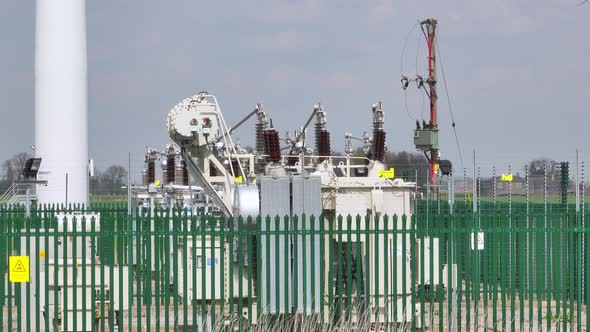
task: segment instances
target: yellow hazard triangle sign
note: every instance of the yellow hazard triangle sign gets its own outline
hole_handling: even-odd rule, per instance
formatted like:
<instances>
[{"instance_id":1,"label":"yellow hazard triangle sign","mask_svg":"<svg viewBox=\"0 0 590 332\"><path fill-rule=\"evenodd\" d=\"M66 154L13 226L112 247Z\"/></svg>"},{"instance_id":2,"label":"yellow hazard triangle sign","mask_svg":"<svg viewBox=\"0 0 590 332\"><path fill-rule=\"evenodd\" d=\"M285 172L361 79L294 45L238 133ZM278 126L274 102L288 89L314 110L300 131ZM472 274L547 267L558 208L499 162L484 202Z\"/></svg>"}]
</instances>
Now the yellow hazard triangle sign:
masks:
<instances>
[{"instance_id":1,"label":"yellow hazard triangle sign","mask_svg":"<svg viewBox=\"0 0 590 332\"><path fill-rule=\"evenodd\" d=\"M18 283L23 282L30 282L29 256L9 256L9 278L10 282Z\"/></svg>"}]
</instances>

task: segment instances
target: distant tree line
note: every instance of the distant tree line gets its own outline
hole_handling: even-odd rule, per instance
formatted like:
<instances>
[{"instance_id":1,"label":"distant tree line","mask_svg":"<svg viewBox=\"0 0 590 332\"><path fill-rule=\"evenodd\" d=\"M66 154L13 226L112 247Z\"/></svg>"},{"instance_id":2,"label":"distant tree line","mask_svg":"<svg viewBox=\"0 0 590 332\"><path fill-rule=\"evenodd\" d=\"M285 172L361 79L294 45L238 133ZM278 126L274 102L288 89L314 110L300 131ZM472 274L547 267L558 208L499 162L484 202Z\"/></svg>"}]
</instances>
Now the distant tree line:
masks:
<instances>
[{"instance_id":1,"label":"distant tree line","mask_svg":"<svg viewBox=\"0 0 590 332\"><path fill-rule=\"evenodd\" d=\"M2 164L3 177L0 180L0 194L7 190L11 186L14 181L18 180L22 173L22 171L26 161L32 156L26 152L22 152L14 155L12 158L5 160Z\"/></svg>"},{"instance_id":2,"label":"distant tree line","mask_svg":"<svg viewBox=\"0 0 590 332\"><path fill-rule=\"evenodd\" d=\"M397 178L401 178L409 182L416 182L420 187L426 184L428 178L429 168L429 163L425 156L422 153L405 151L398 152L386 151L384 162L386 168L394 168L395 176ZM358 148L353 151L352 155L358 157L364 157L366 154L363 148ZM353 164L358 164L358 160L357 162L353 162Z\"/></svg>"},{"instance_id":3,"label":"distant tree line","mask_svg":"<svg viewBox=\"0 0 590 332\"><path fill-rule=\"evenodd\" d=\"M96 171L94 176L90 178L90 184L89 188L90 194L99 195L106 195L127 194L127 189L122 187L126 186L128 173L126 168L118 165L111 165L103 171L99 170Z\"/></svg>"},{"instance_id":4,"label":"distant tree line","mask_svg":"<svg viewBox=\"0 0 590 332\"><path fill-rule=\"evenodd\" d=\"M393 167L395 171L395 177L404 179L406 181L417 182L418 186L422 186L426 184L428 179L428 175L430 168L429 163L424 154L416 152L400 151L402 152L386 152L384 164L388 167Z\"/></svg>"},{"instance_id":5,"label":"distant tree line","mask_svg":"<svg viewBox=\"0 0 590 332\"><path fill-rule=\"evenodd\" d=\"M105 194L111 195L116 194L124 194L128 191L122 187L126 185L127 181L127 169L118 165L112 165L103 170L97 170L94 177L90 177L89 184L89 188L90 194L100 195ZM13 182L17 180L21 177L22 171L26 161L32 156L26 152L22 152L14 155L13 157L4 161L1 166L2 172L2 176L0 176L0 194L6 191L11 186Z\"/></svg>"}]
</instances>

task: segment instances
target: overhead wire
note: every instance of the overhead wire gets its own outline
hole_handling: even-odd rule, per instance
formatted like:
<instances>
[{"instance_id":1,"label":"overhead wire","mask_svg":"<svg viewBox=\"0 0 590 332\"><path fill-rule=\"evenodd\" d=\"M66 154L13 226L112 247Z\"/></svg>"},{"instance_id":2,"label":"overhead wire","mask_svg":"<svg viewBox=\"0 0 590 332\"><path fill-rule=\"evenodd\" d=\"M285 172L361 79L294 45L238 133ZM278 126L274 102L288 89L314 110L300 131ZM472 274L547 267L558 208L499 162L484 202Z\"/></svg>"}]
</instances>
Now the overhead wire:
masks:
<instances>
[{"instance_id":1,"label":"overhead wire","mask_svg":"<svg viewBox=\"0 0 590 332\"><path fill-rule=\"evenodd\" d=\"M415 70L416 76L418 73L418 60L420 48L420 43L422 36L423 35L418 34L418 36L416 44L416 48L415 63Z\"/></svg>"},{"instance_id":2,"label":"overhead wire","mask_svg":"<svg viewBox=\"0 0 590 332\"><path fill-rule=\"evenodd\" d=\"M405 38L404 44L402 50L402 52L400 58L400 72L403 76L404 69L403 71L403 63L405 52L410 35L412 34L418 25L419 23L417 22L408 32Z\"/></svg>"},{"instance_id":3,"label":"overhead wire","mask_svg":"<svg viewBox=\"0 0 590 332\"><path fill-rule=\"evenodd\" d=\"M422 98L421 107L421 120L424 120L425 98L426 100L424 90L420 89L419 90L421 93Z\"/></svg>"},{"instance_id":4,"label":"overhead wire","mask_svg":"<svg viewBox=\"0 0 590 332\"><path fill-rule=\"evenodd\" d=\"M420 23L421 22L417 21L408 32L405 37L405 38L400 59L400 72L403 78L404 76L404 59L408 43L410 36L413 34ZM409 110L407 96L407 92L404 88L404 104L407 115L411 120L417 120L411 114ZM418 52L419 48L417 48L415 62L416 72L417 74L417 62ZM422 38L418 33L418 39ZM419 47L419 39L417 43Z\"/></svg>"},{"instance_id":5,"label":"overhead wire","mask_svg":"<svg viewBox=\"0 0 590 332\"><path fill-rule=\"evenodd\" d=\"M404 99L405 109L408 116L411 120L416 120L411 115L409 111L408 104L407 92L405 88L404 91Z\"/></svg>"},{"instance_id":6,"label":"overhead wire","mask_svg":"<svg viewBox=\"0 0 590 332\"><path fill-rule=\"evenodd\" d=\"M451 102L448 90L445 73L444 66L442 61L442 57L439 45L438 44L438 37L435 40L436 45L436 49L438 54L442 77L443 79L443 83L445 90L446 97L449 110L451 116L453 132L454 132L455 139L458 150L461 163L461 168L463 168L463 161L462 152L456 129L456 124L454 116L452 109Z\"/></svg>"}]
</instances>

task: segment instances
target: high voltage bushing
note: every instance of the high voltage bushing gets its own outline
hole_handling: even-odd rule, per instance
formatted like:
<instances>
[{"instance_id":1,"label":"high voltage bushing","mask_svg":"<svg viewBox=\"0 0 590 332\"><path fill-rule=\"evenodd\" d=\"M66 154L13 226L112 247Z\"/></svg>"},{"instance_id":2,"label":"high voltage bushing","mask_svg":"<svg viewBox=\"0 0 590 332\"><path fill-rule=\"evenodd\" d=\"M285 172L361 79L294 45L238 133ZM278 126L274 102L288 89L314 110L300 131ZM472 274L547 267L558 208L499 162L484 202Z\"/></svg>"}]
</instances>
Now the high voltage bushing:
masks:
<instances>
[{"instance_id":1,"label":"high voltage bushing","mask_svg":"<svg viewBox=\"0 0 590 332\"><path fill-rule=\"evenodd\" d=\"M275 129L269 129L264 132L265 145L267 153L271 162L279 162L281 158L280 146L278 130L277 132Z\"/></svg>"},{"instance_id":2,"label":"high voltage bushing","mask_svg":"<svg viewBox=\"0 0 590 332\"><path fill-rule=\"evenodd\" d=\"M256 151L259 155L262 154L269 154L266 150L264 135L264 131L267 129L268 121L265 113L261 112L258 115L257 121L255 125L256 145ZM264 168L268 158L263 157L259 157L256 162L256 173L260 173L264 172Z\"/></svg>"},{"instance_id":3,"label":"high voltage bushing","mask_svg":"<svg viewBox=\"0 0 590 332\"><path fill-rule=\"evenodd\" d=\"M166 166L165 175L165 184L169 184L174 183L175 179L175 165L176 155L173 153L169 153L167 156Z\"/></svg>"},{"instance_id":4,"label":"high voltage bushing","mask_svg":"<svg viewBox=\"0 0 590 332\"><path fill-rule=\"evenodd\" d=\"M326 130L324 124L320 123L321 122L316 122L315 125L315 150L317 155L319 155L320 148L321 142L320 144L321 137L321 133Z\"/></svg>"},{"instance_id":5,"label":"high voltage bushing","mask_svg":"<svg viewBox=\"0 0 590 332\"><path fill-rule=\"evenodd\" d=\"M147 184L150 184L155 182L155 160L149 158L147 162L147 175L146 173L147 179Z\"/></svg>"},{"instance_id":6,"label":"high voltage bushing","mask_svg":"<svg viewBox=\"0 0 590 332\"><path fill-rule=\"evenodd\" d=\"M151 184L155 182L155 162L157 158L157 152L153 149L149 147L148 148L145 157L145 161L144 159L145 164L144 168L145 172L145 185L147 185Z\"/></svg>"},{"instance_id":7,"label":"high voltage bushing","mask_svg":"<svg viewBox=\"0 0 590 332\"><path fill-rule=\"evenodd\" d=\"M316 150L318 155L322 157L329 156L331 151L330 137L330 133L326 130L322 130L318 135L318 138L316 142ZM322 161L326 158L320 158L320 161Z\"/></svg>"},{"instance_id":8,"label":"high voltage bushing","mask_svg":"<svg viewBox=\"0 0 590 332\"><path fill-rule=\"evenodd\" d=\"M371 155L372 159L374 160L383 162L385 158L385 139L386 133L381 129L375 129L373 135L373 141Z\"/></svg>"}]
</instances>

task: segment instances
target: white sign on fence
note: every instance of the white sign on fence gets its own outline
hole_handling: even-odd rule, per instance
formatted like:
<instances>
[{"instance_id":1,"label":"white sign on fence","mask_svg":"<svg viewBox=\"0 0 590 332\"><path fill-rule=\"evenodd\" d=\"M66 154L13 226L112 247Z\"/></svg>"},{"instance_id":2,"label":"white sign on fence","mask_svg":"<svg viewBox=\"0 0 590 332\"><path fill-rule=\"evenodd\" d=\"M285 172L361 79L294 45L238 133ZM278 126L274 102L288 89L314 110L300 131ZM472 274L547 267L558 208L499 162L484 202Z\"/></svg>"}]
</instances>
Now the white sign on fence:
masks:
<instances>
[{"instance_id":1,"label":"white sign on fence","mask_svg":"<svg viewBox=\"0 0 590 332\"><path fill-rule=\"evenodd\" d=\"M477 233L472 233L471 242L471 250L484 250L484 234L483 232L479 232ZM477 245L477 249L476 247Z\"/></svg>"}]
</instances>

